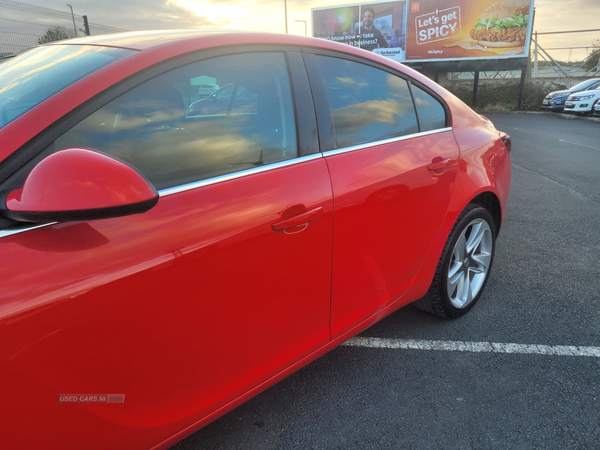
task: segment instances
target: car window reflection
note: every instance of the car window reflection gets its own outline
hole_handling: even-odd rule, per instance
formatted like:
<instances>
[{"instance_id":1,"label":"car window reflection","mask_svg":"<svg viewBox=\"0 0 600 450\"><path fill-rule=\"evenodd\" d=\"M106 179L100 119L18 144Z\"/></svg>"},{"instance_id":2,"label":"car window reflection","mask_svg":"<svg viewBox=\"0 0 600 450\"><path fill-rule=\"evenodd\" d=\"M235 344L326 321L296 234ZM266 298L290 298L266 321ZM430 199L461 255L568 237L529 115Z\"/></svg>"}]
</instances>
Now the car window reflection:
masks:
<instances>
[{"instance_id":1,"label":"car window reflection","mask_svg":"<svg viewBox=\"0 0 600 450\"><path fill-rule=\"evenodd\" d=\"M341 148L401 136L418 132L416 116L407 82L401 78L370 66L336 58L319 56L319 66L326 87L336 133L337 147ZM339 76L340 72L345 76Z\"/></svg>"},{"instance_id":2,"label":"car window reflection","mask_svg":"<svg viewBox=\"0 0 600 450\"><path fill-rule=\"evenodd\" d=\"M56 150L72 147L86 147L102 151L126 161L144 173L158 190L290 159L297 156L295 121L290 85L284 55L276 53L231 55L196 63L167 73L145 83L121 96L94 113L55 141ZM221 88L204 99L197 87L198 79L207 79Z\"/></svg>"}]
</instances>

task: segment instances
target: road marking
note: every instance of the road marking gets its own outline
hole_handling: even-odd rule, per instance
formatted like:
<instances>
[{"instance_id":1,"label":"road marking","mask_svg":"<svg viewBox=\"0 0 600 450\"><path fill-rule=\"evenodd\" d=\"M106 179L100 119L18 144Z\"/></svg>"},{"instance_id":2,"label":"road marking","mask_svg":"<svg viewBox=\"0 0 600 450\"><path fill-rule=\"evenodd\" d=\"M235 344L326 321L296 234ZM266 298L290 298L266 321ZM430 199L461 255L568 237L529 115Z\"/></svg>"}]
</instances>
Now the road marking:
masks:
<instances>
[{"instance_id":1,"label":"road marking","mask_svg":"<svg viewBox=\"0 0 600 450\"><path fill-rule=\"evenodd\" d=\"M471 342L459 341L447 341L398 339L359 337L355 337L341 345L348 346L372 348L397 349L434 350L450 351L473 352L505 353L508 354L531 354L561 356L572 356L595 357L600 358L600 347L595 347L551 345L520 344L512 343Z\"/></svg>"},{"instance_id":2,"label":"road marking","mask_svg":"<svg viewBox=\"0 0 600 450\"><path fill-rule=\"evenodd\" d=\"M574 145L576 145L592 149L596 150L600 150L600 148L597 148L585 145L572 142L560 139L558 140L561 142L568 143Z\"/></svg>"},{"instance_id":3,"label":"road marking","mask_svg":"<svg viewBox=\"0 0 600 450\"><path fill-rule=\"evenodd\" d=\"M529 134L534 134L533 132L527 131L517 128L511 127L515 130L523 132Z\"/></svg>"}]
</instances>

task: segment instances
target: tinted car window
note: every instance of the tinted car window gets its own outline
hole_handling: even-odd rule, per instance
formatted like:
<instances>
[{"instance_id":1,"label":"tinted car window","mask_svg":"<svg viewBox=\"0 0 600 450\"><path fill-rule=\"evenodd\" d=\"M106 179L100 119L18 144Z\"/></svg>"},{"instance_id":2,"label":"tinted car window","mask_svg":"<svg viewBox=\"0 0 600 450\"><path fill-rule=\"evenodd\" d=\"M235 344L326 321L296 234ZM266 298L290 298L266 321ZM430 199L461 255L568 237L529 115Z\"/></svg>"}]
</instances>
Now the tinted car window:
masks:
<instances>
[{"instance_id":1,"label":"tinted car window","mask_svg":"<svg viewBox=\"0 0 600 450\"><path fill-rule=\"evenodd\" d=\"M142 171L158 190L294 158L297 154L295 119L291 92L285 58L282 53L256 53L217 57L176 69L152 79L117 98L82 121L54 142L57 150L72 147L85 147L99 150L124 160ZM214 78L221 89L206 99L199 95L197 85L191 82L201 76Z\"/></svg>"},{"instance_id":2,"label":"tinted car window","mask_svg":"<svg viewBox=\"0 0 600 450\"><path fill-rule=\"evenodd\" d=\"M446 127L446 116L444 108L437 99L413 84L412 85L412 89L419 120L420 131L427 131Z\"/></svg>"},{"instance_id":3,"label":"tinted car window","mask_svg":"<svg viewBox=\"0 0 600 450\"><path fill-rule=\"evenodd\" d=\"M418 132L418 127L412 98L406 80L379 69L351 61L331 57L317 56L318 63L331 107L338 148L382 140Z\"/></svg>"}]
</instances>

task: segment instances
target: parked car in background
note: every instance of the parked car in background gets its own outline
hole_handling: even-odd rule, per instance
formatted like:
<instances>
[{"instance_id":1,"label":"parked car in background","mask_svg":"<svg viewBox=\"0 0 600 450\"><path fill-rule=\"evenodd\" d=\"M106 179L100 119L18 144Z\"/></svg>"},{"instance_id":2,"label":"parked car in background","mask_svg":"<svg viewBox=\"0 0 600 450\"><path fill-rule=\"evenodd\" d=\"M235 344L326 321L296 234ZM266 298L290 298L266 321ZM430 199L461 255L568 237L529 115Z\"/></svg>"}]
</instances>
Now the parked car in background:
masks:
<instances>
[{"instance_id":1,"label":"parked car in background","mask_svg":"<svg viewBox=\"0 0 600 450\"><path fill-rule=\"evenodd\" d=\"M565 103L568 96L582 91L595 89L600 86L600 79L598 78L586 80L568 89L564 90L551 92L546 96L542 102L542 108L556 112L562 111L565 107Z\"/></svg>"},{"instance_id":2,"label":"parked car in background","mask_svg":"<svg viewBox=\"0 0 600 450\"><path fill-rule=\"evenodd\" d=\"M510 138L430 79L383 56L326 40L265 33L209 33L193 30L115 34L48 43L0 64L0 311L1 447L8 449L165 449L405 305L417 301L420 308L447 319L465 315L481 297L492 267L496 240L504 218L511 177ZM223 88L217 113L201 114L189 109L199 98L197 79L212 79ZM233 114L238 92L244 101Z\"/></svg>"},{"instance_id":3,"label":"parked car in background","mask_svg":"<svg viewBox=\"0 0 600 450\"><path fill-rule=\"evenodd\" d=\"M600 99L598 99L595 104L593 108L593 115L596 116L600 116Z\"/></svg>"},{"instance_id":4,"label":"parked car in background","mask_svg":"<svg viewBox=\"0 0 600 450\"><path fill-rule=\"evenodd\" d=\"M4 63L5 62L9 61L17 55L15 54L10 54L8 55L0 56L0 64Z\"/></svg>"},{"instance_id":5,"label":"parked car in background","mask_svg":"<svg viewBox=\"0 0 600 450\"><path fill-rule=\"evenodd\" d=\"M592 90L585 90L569 96L566 101L564 112L580 114L584 114L591 113L594 105L600 98L600 85Z\"/></svg>"}]
</instances>

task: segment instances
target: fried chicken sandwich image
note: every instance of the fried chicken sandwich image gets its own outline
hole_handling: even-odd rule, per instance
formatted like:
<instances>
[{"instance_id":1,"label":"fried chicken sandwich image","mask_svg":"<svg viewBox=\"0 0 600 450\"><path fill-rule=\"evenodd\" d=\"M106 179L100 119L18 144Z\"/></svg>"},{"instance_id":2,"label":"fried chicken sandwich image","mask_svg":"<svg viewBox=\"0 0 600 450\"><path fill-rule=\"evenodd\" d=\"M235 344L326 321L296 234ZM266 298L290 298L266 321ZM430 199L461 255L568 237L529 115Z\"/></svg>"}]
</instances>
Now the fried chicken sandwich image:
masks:
<instances>
[{"instance_id":1,"label":"fried chicken sandwich image","mask_svg":"<svg viewBox=\"0 0 600 450\"><path fill-rule=\"evenodd\" d=\"M469 32L472 39L477 40L480 45L488 47L514 47L523 46L525 43L529 14L530 0L504 0L487 8L481 15L474 28Z\"/></svg>"}]
</instances>

